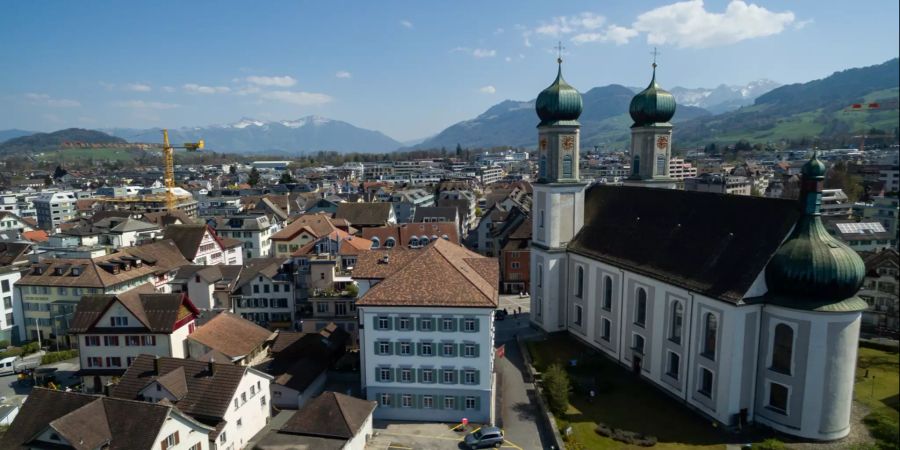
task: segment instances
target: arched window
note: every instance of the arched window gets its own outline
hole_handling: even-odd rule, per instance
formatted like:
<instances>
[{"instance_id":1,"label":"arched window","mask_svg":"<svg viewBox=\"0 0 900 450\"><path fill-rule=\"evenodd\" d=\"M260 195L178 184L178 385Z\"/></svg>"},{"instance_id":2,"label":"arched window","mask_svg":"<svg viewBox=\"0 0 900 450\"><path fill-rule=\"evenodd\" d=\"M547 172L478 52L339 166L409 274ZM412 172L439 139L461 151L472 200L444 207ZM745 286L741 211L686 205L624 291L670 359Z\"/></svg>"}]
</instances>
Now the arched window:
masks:
<instances>
[{"instance_id":1,"label":"arched window","mask_svg":"<svg viewBox=\"0 0 900 450\"><path fill-rule=\"evenodd\" d=\"M537 267L537 287L542 287L543 283L543 266L539 264Z\"/></svg>"},{"instance_id":2,"label":"arched window","mask_svg":"<svg viewBox=\"0 0 900 450\"><path fill-rule=\"evenodd\" d=\"M670 339L674 342L681 343L683 316L683 304L677 301L672 303L671 324L671 328Z\"/></svg>"},{"instance_id":3,"label":"arched window","mask_svg":"<svg viewBox=\"0 0 900 450\"><path fill-rule=\"evenodd\" d=\"M583 297L584 287L584 270L582 266L577 266L576 287L576 294L575 292L576 297L581 298Z\"/></svg>"},{"instance_id":4,"label":"arched window","mask_svg":"<svg viewBox=\"0 0 900 450\"><path fill-rule=\"evenodd\" d=\"M604 280L604 291L602 303L604 309L608 311L611 310L613 283L611 277L605 275Z\"/></svg>"},{"instance_id":5,"label":"arched window","mask_svg":"<svg viewBox=\"0 0 900 450\"><path fill-rule=\"evenodd\" d=\"M371 248L379 248L380 246L380 241L378 237L374 237L371 239L372 243Z\"/></svg>"},{"instance_id":6,"label":"arched window","mask_svg":"<svg viewBox=\"0 0 900 450\"><path fill-rule=\"evenodd\" d=\"M385 242L384 246L387 248L393 248L395 245L395 240L393 237L389 237Z\"/></svg>"},{"instance_id":7,"label":"arched window","mask_svg":"<svg viewBox=\"0 0 900 450\"><path fill-rule=\"evenodd\" d=\"M771 370L787 374L791 373L792 354L793 346L793 329L788 325L781 323L776 326L774 332L774 338L772 358Z\"/></svg>"},{"instance_id":8,"label":"arched window","mask_svg":"<svg viewBox=\"0 0 900 450\"><path fill-rule=\"evenodd\" d=\"M632 174L635 175L639 174L640 168L640 157L639 155L635 155L633 159L632 168Z\"/></svg>"},{"instance_id":9,"label":"arched window","mask_svg":"<svg viewBox=\"0 0 900 450\"><path fill-rule=\"evenodd\" d=\"M644 326L646 321L647 295L646 289L642 288L638 288L637 294L637 298L635 316L635 323L641 326Z\"/></svg>"},{"instance_id":10,"label":"arched window","mask_svg":"<svg viewBox=\"0 0 900 450\"><path fill-rule=\"evenodd\" d=\"M573 161L571 155L565 155L563 159L563 178L572 178L573 170Z\"/></svg>"},{"instance_id":11,"label":"arched window","mask_svg":"<svg viewBox=\"0 0 900 450\"><path fill-rule=\"evenodd\" d=\"M709 359L715 359L716 352L717 330L717 320L715 315L711 313L707 313L705 316L704 325L704 333L703 350L702 354Z\"/></svg>"},{"instance_id":12,"label":"arched window","mask_svg":"<svg viewBox=\"0 0 900 450\"><path fill-rule=\"evenodd\" d=\"M544 178L546 177L547 167L547 160L546 155L542 155L540 158L539 167L539 178Z\"/></svg>"}]
</instances>

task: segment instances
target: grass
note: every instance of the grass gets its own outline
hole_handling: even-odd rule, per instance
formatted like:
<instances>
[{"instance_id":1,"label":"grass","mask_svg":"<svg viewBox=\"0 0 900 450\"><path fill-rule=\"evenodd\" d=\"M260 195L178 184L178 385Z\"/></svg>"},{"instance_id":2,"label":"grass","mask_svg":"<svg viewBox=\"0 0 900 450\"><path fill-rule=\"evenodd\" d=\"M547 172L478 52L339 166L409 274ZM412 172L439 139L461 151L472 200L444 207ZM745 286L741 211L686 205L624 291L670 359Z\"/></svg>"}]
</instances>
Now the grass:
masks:
<instances>
[{"instance_id":1,"label":"grass","mask_svg":"<svg viewBox=\"0 0 900 450\"><path fill-rule=\"evenodd\" d=\"M900 389L900 355L896 352L890 352L867 348L860 348L856 375L855 396L856 400L868 406L871 412L865 419L866 424L883 448L897 448L897 437L900 432Z\"/></svg>"},{"instance_id":2,"label":"grass","mask_svg":"<svg viewBox=\"0 0 900 450\"><path fill-rule=\"evenodd\" d=\"M660 441L654 448L671 449L722 449L729 439L726 434L698 416L686 410L684 405L640 381L626 370L599 354L588 355L583 345L565 336L559 336L543 341L529 342L528 347L536 368L541 371L555 361L567 366L570 359L579 359L578 367L567 367L574 386L596 377L598 391L593 403L576 387L576 394L570 397L570 406L565 417L558 418L561 426L572 425L572 439L578 444L573 448L602 449L638 449L644 447L630 446L597 434L594 430L598 421L617 428L656 436Z\"/></svg>"}]
</instances>

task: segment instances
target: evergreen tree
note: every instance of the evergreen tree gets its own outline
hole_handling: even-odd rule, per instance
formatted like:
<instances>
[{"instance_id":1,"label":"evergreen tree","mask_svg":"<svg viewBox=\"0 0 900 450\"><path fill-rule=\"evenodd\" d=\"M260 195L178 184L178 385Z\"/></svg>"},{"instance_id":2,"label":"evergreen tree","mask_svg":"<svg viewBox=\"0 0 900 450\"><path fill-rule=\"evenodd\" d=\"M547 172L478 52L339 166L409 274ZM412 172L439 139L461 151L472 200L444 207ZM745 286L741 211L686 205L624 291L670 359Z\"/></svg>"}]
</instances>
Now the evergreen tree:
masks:
<instances>
[{"instance_id":1,"label":"evergreen tree","mask_svg":"<svg viewBox=\"0 0 900 450\"><path fill-rule=\"evenodd\" d=\"M232 175L236 175L237 173L237 167L235 164L231 164L229 168L229 174Z\"/></svg>"},{"instance_id":2,"label":"evergreen tree","mask_svg":"<svg viewBox=\"0 0 900 450\"><path fill-rule=\"evenodd\" d=\"M543 374L543 383L549 408L557 415L565 414L568 407L568 402L569 380L568 375L562 367L558 364L552 364Z\"/></svg>"},{"instance_id":3,"label":"evergreen tree","mask_svg":"<svg viewBox=\"0 0 900 450\"><path fill-rule=\"evenodd\" d=\"M288 184L295 183L295 180L290 173L290 172L285 171L281 176L280 181L279 179L279 184Z\"/></svg>"},{"instance_id":4,"label":"evergreen tree","mask_svg":"<svg viewBox=\"0 0 900 450\"><path fill-rule=\"evenodd\" d=\"M460 144L458 143L457 142L456 151L456 156L459 157L461 156L462 152L462 148Z\"/></svg>"},{"instance_id":5,"label":"evergreen tree","mask_svg":"<svg viewBox=\"0 0 900 450\"><path fill-rule=\"evenodd\" d=\"M259 183L260 179L260 175L257 169L255 167L251 169L248 180L248 184L252 187L254 187Z\"/></svg>"}]
</instances>

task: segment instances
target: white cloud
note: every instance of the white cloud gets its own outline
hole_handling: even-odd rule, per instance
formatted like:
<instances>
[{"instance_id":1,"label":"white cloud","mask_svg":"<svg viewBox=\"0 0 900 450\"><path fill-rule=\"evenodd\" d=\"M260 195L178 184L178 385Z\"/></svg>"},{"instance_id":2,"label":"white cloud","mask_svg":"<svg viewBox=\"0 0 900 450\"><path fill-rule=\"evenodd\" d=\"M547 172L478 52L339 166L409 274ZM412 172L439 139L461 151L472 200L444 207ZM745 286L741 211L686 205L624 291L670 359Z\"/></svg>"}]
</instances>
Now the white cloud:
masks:
<instances>
[{"instance_id":1,"label":"white cloud","mask_svg":"<svg viewBox=\"0 0 900 450\"><path fill-rule=\"evenodd\" d=\"M296 84L297 80L289 76L250 76L246 78L246 82L260 86L275 87L290 87Z\"/></svg>"},{"instance_id":2,"label":"white cloud","mask_svg":"<svg viewBox=\"0 0 900 450\"><path fill-rule=\"evenodd\" d=\"M554 37L599 29L606 21L605 17L589 12L584 12L575 16L560 16L552 18L550 22L543 23L534 30L535 33L546 36Z\"/></svg>"},{"instance_id":3,"label":"white cloud","mask_svg":"<svg viewBox=\"0 0 900 450\"><path fill-rule=\"evenodd\" d=\"M176 91L176 88L175 88L171 86L164 86L160 88L162 89L161 90L168 93L172 93Z\"/></svg>"},{"instance_id":4,"label":"white cloud","mask_svg":"<svg viewBox=\"0 0 900 450\"><path fill-rule=\"evenodd\" d=\"M496 56L496 51L491 49L485 49L477 48L472 51L472 55L476 58L485 58L492 57Z\"/></svg>"},{"instance_id":5,"label":"white cloud","mask_svg":"<svg viewBox=\"0 0 900 450\"><path fill-rule=\"evenodd\" d=\"M504 28L497 28L494 32L493 34L495 35L499 35L504 33Z\"/></svg>"},{"instance_id":6,"label":"white cloud","mask_svg":"<svg viewBox=\"0 0 900 450\"><path fill-rule=\"evenodd\" d=\"M636 30L616 25L612 25L607 27L601 32L580 33L572 37L571 41L577 44L581 44L597 42L605 43L610 42L620 45L628 44L629 40L639 34Z\"/></svg>"},{"instance_id":7,"label":"white cloud","mask_svg":"<svg viewBox=\"0 0 900 450\"><path fill-rule=\"evenodd\" d=\"M326 94L305 92L301 91L270 91L268 92L264 92L259 96L263 99L277 101L303 106L312 105L319 105L331 102L333 98Z\"/></svg>"},{"instance_id":8,"label":"white cloud","mask_svg":"<svg viewBox=\"0 0 900 450\"><path fill-rule=\"evenodd\" d=\"M160 110L173 109L181 106L177 104L160 102L154 101L132 100L122 101L114 102L113 106L124 108L144 110L149 109Z\"/></svg>"},{"instance_id":9,"label":"white cloud","mask_svg":"<svg viewBox=\"0 0 900 450\"><path fill-rule=\"evenodd\" d=\"M139 92L148 92L152 90L151 86L147 84L141 83L128 83L123 85L123 89L128 91Z\"/></svg>"},{"instance_id":10,"label":"white cloud","mask_svg":"<svg viewBox=\"0 0 900 450\"><path fill-rule=\"evenodd\" d=\"M336 72L335 77L338 78L343 79L347 79L352 78L352 74L350 72L341 70L343 71L340 71Z\"/></svg>"},{"instance_id":11,"label":"white cloud","mask_svg":"<svg viewBox=\"0 0 900 450\"><path fill-rule=\"evenodd\" d=\"M398 23L400 23L400 25L408 29L412 29L414 27L413 23L408 20L402 20Z\"/></svg>"},{"instance_id":12,"label":"white cloud","mask_svg":"<svg viewBox=\"0 0 900 450\"><path fill-rule=\"evenodd\" d=\"M255 94L261 92L261 88L257 86L246 86L235 91L236 94L244 96L245 95Z\"/></svg>"},{"instance_id":13,"label":"white cloud","mask_svg":"<svg viewBox=\"0 0 900 450\"><path fill-rule=\"evenodd\" d=\"M508 56L503 59L507 62L511 62L512 61L512 57Z\"/></svg>"},{"instance_id":14,"label":"white cloud","mask_svg":"<svg viewBox=\"0 0 900 450\"><path fill-rule=\"evenodd\" d=\"M226 93L231 91L231 89L227 87L223 86L206 86L190 83L182 85L183 90L189 93L196 94L207 94Z\"/></svg>"},{"instance_id":15,"label":"white cloud","mask_svg":"<svg viewBox=\"0 0 900 450\"><path fill-rule=\"evenodd\" d=\"M732 0L727 6L724 13L712 13L706 10L703 0L689 0L660 7L643 13L638 16L632 27L636 30L647 34L647 40L649 44L663 45L668 44L683 48L704 48L731 44L749 39L779 34L795 20L795 14L789 11L775 13L755 4L748 4L741 0Z\"/></svg>"},{"instance_id":16,"label":"white cloud","mask_svg":"<svg viewBox=\"0 0 900 450\"><path fill-rule=\"evenodd\" d=\"M487 85L480 88L479 91L480 92L484 94L492 94L496 93L496 88L492 85Z\"/></svg>"},{"instance_id":17,"label":"white cloud","mask_svg":"<svg viewBox=\"0 0 900 450\"><path fill-rule=\"evenodd\" d=\"M805 27L814 23L814 19L808 19L804 20L801 20L794 23L794 28L798 30L801 30L805 28Z\"/></svg>"},{"instance_id":18,"label":"white cloud","mask_svg":"<svg viewBox=\"0 0 900 450\"><path fill-rule=\"evenodd\" d=\"M33 104L57 108L81 107L81 105L78 101L70 99L55 98L50 96L49 94L39 93L26 93L24 96L27 100Z\"/></svg>"}]
</instances>

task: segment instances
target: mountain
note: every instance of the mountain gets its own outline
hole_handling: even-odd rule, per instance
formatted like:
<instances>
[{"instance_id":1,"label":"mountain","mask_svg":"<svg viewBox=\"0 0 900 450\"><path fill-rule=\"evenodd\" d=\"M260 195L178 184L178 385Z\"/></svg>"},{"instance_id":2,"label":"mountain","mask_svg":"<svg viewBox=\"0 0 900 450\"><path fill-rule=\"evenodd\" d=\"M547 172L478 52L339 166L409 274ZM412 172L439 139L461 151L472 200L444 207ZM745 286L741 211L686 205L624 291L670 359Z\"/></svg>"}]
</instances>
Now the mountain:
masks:
<instances>
[{"instance_id":1,"label":"mountain","mask_svg":"<svg viewBox=\"0 0 900 450\"><path fill-rule=\"evenodd\" d=\"M713 89L705 88L686 88L678 86L669 90L675 97L678 105L693 106L705 109L715 114L731 111L740 107L753 104L756 98L768 92L781 86L779 83L766 79L762 79L743 85L727 85L723 84Z\"/></svg>"},{"instance_id":2,"label":"mountain","mask_svg":"<svg viewBox=\"0 0 900 450\"><path fill-rule=\"evenodd\" d=\"M16 138L18 137L31 135L36 132L17 129L9 129L7 130L0 130L0 144L10 139Z\"/></svg>"},{"instance_id":3,"label":"mountain","mask_svg":"<svg viewBox=\"0 0 900 450\"><path fill-rule=\"evenodd\" d=\"M95 144L120 144L127 143L126 140L98 131L74 128L70 128L50 133L37 133L10 139L0 144L0 155L7 155L19 153L28 153L38 151L58 149L64 142L81 142Z\"/></svg>"},{"instance_id":4,"label":"mountain","mask_svg":"<svg viewBox=\"0 0 900 450\"><path fill-rule=\"evenodd\" d=\"M506 100L490 108L476 118L457 123L417 145L416 148L434 148L445 147L452 150L458 144L467 147L486 148L496 146L512 146L533 147L536 143L536 126L538 121L534 108L534 100L526 101ZM596 145L607 145L613 143L624 143L627 139L631 122L627 112L634 93L631 89L620 85L610 85L594 88L582 94L584 106L583 113L579 119L582 125L581 146L587 148ZM674 120L677 122L710 114L702 108L679 105Z\"/></svg>"},{"instance_id":5,"label":"mountain","mask_svg":"<svg viewBox=\"0 0 900 450\"><path fill-rule=\"evenodd\" d=\"M751 106L745 106L736 110L713 116L699 118L685 122L677 129L678 141L684 144L698 144L713 141L735 142L742 139L762 143L787 139L846 139L874 128L890 133L896 131L898 126L898 97L900 93L900 59L895 58L882 64L841 71L819 80L782 86L758 97ZM878 103L880 108L853 111L852 104Z\"/></svg>"},{"instance_id":6,"label":"mountain","mask_svg":"<svg viewBox=\"0 0 900 450\"><path fill-rule=\"evenodd\" d=\"M187 127L169 130L170 140L174 142L189 142L203 139L208 149L213 151L237 153L260 153L293 155L323 150L332 150L344 152L386 152L395 150L403 144L377 131L363 129L345 122L317 116L309 116L300 119L287 121L264 121L246 118L234 123L201 127ZM116 136L124 137L132 141L149 142L161 142L162 136L158 129L141 130L116 128L107 131Z\"/></svg>"}]
</instances>

